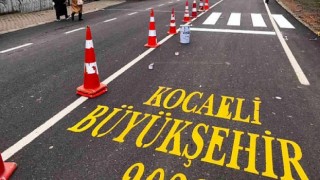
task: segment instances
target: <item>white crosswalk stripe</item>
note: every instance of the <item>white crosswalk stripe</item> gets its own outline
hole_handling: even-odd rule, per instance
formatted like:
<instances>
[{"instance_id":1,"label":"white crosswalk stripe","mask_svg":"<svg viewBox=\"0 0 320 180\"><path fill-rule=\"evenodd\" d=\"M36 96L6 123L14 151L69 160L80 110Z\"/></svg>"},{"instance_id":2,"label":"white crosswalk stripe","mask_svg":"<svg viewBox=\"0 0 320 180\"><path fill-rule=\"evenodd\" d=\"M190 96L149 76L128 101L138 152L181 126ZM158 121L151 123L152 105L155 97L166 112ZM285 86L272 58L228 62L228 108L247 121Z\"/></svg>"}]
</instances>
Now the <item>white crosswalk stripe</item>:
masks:
<instances>
[{"instance_id":1,"label":"white crosswalk stripe","mask_svg":"<svg viewBox=\"0 0 320 180\"><path fill-rule=\"evenodd\" d=\"M254 27L267 27L263 19L261 14L257 14L253 13L251 15L252 22Z\"/></svg>"},{"instance_id":2,"label":"white crosswalk stripe","mask_svg":"<svg viewBox=\"0 0 320 180\"><path fill-rule=\"evenodd\" d=\"M215 12L213 13L205 20L203 24L210 25L215 25L222 13L219 13Z\"/></svg>"},{"instance_id":3,"label":"white crosswalk stripe","mask_svg":"<svg viewBox=\"0 0 320 180\"><path fill-rule=\"evenodd\" d=\"M273 14L272 16L275 20L277 24L278 24L280 28L285 28L294 29L294 27L283 15L279 14Z\"/></svg>"},{"instance_id":4,"label":"white crosswalk stripe","mask_svg":"<svg viewBox=\"0 0 320 180\"><path fill-rule=\"evenodd\" d=\"M240 26L241 14L242 13L231 13L231 14L228 21L227 25L232 26Z\"/></svg>"},{"instance_id":5,"label":"white crosswalk stripe","mask_svg":"<svg viewBox=\"0 0 320 180\"><path fill-rule=\"evenodd\" d=\"M251 19L253 28L254 27L259 27L266 28L267 26L265 21L263 17L260 13L251 13ZM285 28L294 29L294 27L283 15L279 14L273 14L272 16L275 20L279 26L281 28ZM248 16L241 17L241 13L231 13L228 20L227 25L228 26L240 26L241 24L241 18L248 18ZM216 25L217 23L221 18L219 17L222 17L223 13L219 12L212 12L208 17L203 23L205 25ZM267 19L266 19L267 21L269 20Z\"/></svg>"}]
</instances>

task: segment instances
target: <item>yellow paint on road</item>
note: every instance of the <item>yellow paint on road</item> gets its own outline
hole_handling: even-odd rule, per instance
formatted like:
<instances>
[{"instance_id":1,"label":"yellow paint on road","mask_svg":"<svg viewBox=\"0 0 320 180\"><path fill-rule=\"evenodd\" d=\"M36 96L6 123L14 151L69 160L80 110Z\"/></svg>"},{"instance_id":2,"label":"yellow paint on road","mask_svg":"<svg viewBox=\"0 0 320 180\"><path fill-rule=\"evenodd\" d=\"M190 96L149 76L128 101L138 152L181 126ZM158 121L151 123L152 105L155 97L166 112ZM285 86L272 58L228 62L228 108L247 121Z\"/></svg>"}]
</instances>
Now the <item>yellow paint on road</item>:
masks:
<instances>
[{"instance_id":1,"label":"yellow paint on road","mask_svg":"<svg viewBox=\"0 0 320 180\"><path fill-rule=\"evenodd\" d=\"M271 132L267 129L263 135L255 133L216 126L203 123L196 123L188 120L176 118L169 112L160 111L158 114L146 113L134 110L133 106L124 105L119 108L113 108L103 105L97 105L99 106L77 123L67 130L76 133L91 132L91 136L95 138L99 138L107 136L114 136L112 140L119 143L124 143L128 137L135 139L135 144L137 148L150 148L157 152L163 153L175 156L186 158L187 162L183 164L185 168L192 168L192 160L199 160L204 163L221 166L254 174L276 179L280 176L281 179L294 179L297 174L300 179L308 179L308 178L300 162L302 158L302 151L299 145L293 141L274 137L271 136ZM242 108L246 99L227 96L219 96L220 104L214 111L214 94L206 95L201 92L194 92L188 93L182 89L174 89L160 86L156 92L143 104L148 106L161 107L170 110L177 108L181 108L185 113L193 113L217 118L233 120L229 122L244 122L248 124L262 125L259 117L261 101L259 97L252 100L253 104L252 114L247 114L243 119L242 112ZM274 153L282 155L282 163L284 171L282 176L278 174L274 171ZM200 100L204 97L205 102L197 105L188 104L196 97ZM163 172L159 169L149 176L152 177ZM256 166L257 163L266 165L258 169ZM235 107L235 112L230 109L233 104ZM280 146L280 150L273 148L276 145ZM257 154L264 156L264 158L257 158ZM113 130L120 133L114 135ZM246 146L244 145L246 141L250 142ZM190 138L192 142L185 140ZM238 162L248 162L244 164ZM136 134L134 138L132 134Z\"/></svg>"}]
</instances>

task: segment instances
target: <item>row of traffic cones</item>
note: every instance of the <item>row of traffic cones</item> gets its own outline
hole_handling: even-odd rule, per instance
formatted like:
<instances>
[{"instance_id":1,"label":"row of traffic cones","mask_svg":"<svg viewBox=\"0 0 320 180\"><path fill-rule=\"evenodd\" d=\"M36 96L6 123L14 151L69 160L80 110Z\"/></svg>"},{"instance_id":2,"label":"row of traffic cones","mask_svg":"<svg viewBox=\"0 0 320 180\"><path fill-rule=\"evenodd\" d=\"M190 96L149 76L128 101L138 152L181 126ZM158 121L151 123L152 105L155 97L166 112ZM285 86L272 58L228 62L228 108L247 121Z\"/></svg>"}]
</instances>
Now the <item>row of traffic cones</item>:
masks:
<instances>
[{"instance_id":1,"label":"row of traffic cones","mask_svg":"<svg viewBox=\"0 0 320 180\"><path fill-rule=\"evenodd\" d=\"M83 85L79 86L76 93L79 95L84 96L89 98L93 98L101 95L107 92L107 85L100 83L98 69L95 57L95 55L90 27L87 25L86 34L85 59L84 68L84 81ZM148 43L144 46L151 48L156 48L161 45L157 42L154 12L151 8L150 17ZM174 9L172 9L171 17L170 22L170 26L168 34L177 34L175 19ZM187 0L185 10L183 22L187 23L191 21L189 15L188 0ZM200 0L199 8L199 12L208 10L209 8L208 0L206 0L203 6L203 0ZM192 10L192 18L196 18L197 16L196 4L196 0L194 0Z\"/></svg>"},{"instance_id":2,"label":"row of traffic cones","mask_svg":"<svg viewBox=\"0 0 320 180\"><path fill-rule=\"evenodd\" d=\"M204 6L203 4L203 0L200 0L199 7L198 11L197 9L196 0L193 1L192 9L191 18L196 18L197 16L197 12L201 12L205 11L209 9L209 4L208 0L205 0ZM186 23L191 21L189 14L189 11L188 0L186 2L184 17L183 22L185 22Z\"/></svg>"},{"instance_id":3,"label":"row of traffic cones","mask_svg":"<svg viewBox=\"0 0 320 180\"><path fill-rule=\"evenodd\" d=\"M155 24L154 12L151 8L150 17L149 32L148 41L146 45L145 43L145 47L154 48L156 48L161 45L157 43L156 31ZM172 8L172 10L170 22L170 27L168 33L169 34L177 34L175 19L174 8ZM188 0L186 2L186 3L183 21L184 22L186 23L191 22L190 16L189 15L189 11ZM205 0L205 2L204 7L202 1L203 0L200 0L199 8L199 12L208 10L209 8L208 0ZM193 3L191 18L195 18L197 17L197 13L196 0L194 0Z\"/></svg>"}]
</instances>

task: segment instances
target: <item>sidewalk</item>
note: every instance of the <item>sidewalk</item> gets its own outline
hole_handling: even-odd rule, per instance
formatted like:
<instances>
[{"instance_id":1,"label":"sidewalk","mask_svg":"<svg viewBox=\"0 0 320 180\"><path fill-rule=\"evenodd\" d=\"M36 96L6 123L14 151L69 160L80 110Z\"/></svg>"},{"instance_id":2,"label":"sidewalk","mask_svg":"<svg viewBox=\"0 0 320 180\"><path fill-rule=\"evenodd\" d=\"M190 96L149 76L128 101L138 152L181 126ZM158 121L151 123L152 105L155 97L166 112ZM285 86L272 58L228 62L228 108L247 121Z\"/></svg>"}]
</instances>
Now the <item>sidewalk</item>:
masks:
<instances>
[{"instance_id":1,"label":"sidewalk","mask_svg":"<svg viewBox=\"0 0 320 180\"><path fill-rule=\"evenodd\" d=\"M0 16L0 34L4 34L5 33L14 31L43 24L55 21L56 17L55 16L55 11L53 8L52 10L48 10L36 12L28 13L18 13L3 15ZM93 1L84 5L83 8L83 14L100 10L107 7L125 2L126 1L116 0L102 0L98 1ZM68 6L68 13L71 14L70 11L71 6Z\"/></svg>"}]
</instances>

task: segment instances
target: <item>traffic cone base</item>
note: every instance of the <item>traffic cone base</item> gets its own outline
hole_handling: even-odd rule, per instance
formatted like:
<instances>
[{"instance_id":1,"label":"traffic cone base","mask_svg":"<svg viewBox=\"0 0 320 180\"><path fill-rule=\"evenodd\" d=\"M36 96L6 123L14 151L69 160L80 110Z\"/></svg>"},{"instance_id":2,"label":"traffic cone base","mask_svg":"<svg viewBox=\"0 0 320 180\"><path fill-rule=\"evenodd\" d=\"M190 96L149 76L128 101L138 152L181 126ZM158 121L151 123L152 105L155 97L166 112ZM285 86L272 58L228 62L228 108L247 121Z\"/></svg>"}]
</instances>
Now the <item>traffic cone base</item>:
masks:
<instances>
[{"instance_id":1,"label":"traffic cone base","mask_svg":"<svg viewBox=\"0 0 320 180\"><path fill-rule=\"evenodd\" d=\"M187 19L182 20L182 22L187 23L187 22L191 22L191 19L189 18Z\"/></svg>"},{"instance_id":2,"label":"traffic cone base","mask_svg":"<svg viewBox=\"0 0 320 180\"><path fill-rule=\"evenodd\" d=\"M4 162L4 172L2 172L2 175L0 171L0 179L4 179L5 180L9 179L9 178L13 173L17 167L17 164L13 162ZM0 163L2 163L1 161Z\"/></svg>"},{"instance_id":3,"label":"traffic cone base","mask_svg":"<svg viewBox=\"0 0 320 180\"><path fill-rule=\"evenodd\" d=\"M106 92L107 92L107 86L105 84L101 83L100 83L99 87L92 89L84 88L84 85L79 86L77 89L77 94L90 98L94 98L103 94Z\"/></svg>"},{"instance_id":4,"label":"traffic cone base","mask_svg":"<svg viewBox=\"0 0 320 180\"><path fill-rule=\"evenodd\" d=\"M146 47L152 48L156 48L161 45L159 44L151 45L147 43L148 44L143 45Z\"/></svg>"},{"instance_id":5,"label":"traffic cone base","mask_svg":"<svg viewBox=\"0 0 320 180\"><path fill-rule=\"evenodd\" d=\"M171 34L178 34L178 32L173 33L169 31L166 33Z\"/></svg>"}]
</instances>

